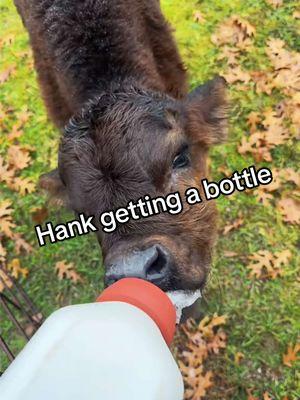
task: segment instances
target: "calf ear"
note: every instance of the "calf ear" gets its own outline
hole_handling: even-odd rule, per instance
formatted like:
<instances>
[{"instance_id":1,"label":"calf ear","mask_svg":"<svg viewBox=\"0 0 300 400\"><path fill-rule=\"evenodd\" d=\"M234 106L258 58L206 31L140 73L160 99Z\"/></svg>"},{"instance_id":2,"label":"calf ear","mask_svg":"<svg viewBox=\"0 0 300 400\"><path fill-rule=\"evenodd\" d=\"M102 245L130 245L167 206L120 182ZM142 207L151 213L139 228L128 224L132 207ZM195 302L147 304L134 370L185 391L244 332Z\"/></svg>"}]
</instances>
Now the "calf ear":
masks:
<instances>
[{"instance_id":1,"label":"calf ear","mask_svg":"<svg viewBox=\"0 0 300 400\"><path fill-rule=\"evenodd\" d=\"M51 199L55 204L60 205L67 205L68 203L68 198L66 188L63 182L62 181L57 168L48 173L41 175L39 179L39 187L45 190L49 193Z\"/></svg>"},{"instance_id":2,"label":"calf ear","mask_svg":"<svg viewBox=\"0 0 300 400\"><path fill-rule=\"evenodd\" d=\"M228 108L226 96L226 81L221 77L217 77L212 80L196 88L188 95L186 100L187 122L187 128L193 140L209 145L212 144L220 143L226 139L227 135L227 114Z\"/></svg>"}]
</instances>

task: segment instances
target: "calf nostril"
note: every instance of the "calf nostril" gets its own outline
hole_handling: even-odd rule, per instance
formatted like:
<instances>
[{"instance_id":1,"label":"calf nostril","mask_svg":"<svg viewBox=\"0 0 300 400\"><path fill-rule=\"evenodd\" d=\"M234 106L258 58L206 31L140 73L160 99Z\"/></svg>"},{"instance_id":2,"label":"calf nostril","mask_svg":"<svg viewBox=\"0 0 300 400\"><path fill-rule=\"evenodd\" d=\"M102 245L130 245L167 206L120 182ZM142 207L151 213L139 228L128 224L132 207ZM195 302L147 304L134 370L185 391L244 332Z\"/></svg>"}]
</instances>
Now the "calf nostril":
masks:
<instances>
[{"instance_id":1,"label":"calf nostril","mask_svg":"<svg viewBox=\"0 0 300 400\"><path fill-rule=\"evenodd\" d=\"M146 270L146 275L147 279L153 280L157 278L161 279L163 276L168 263L168 259L166 254L162 251L160 247L156 247L156 252L155 256L151 259L150 263L147 265Z\"/></svg>"}]
</instances>

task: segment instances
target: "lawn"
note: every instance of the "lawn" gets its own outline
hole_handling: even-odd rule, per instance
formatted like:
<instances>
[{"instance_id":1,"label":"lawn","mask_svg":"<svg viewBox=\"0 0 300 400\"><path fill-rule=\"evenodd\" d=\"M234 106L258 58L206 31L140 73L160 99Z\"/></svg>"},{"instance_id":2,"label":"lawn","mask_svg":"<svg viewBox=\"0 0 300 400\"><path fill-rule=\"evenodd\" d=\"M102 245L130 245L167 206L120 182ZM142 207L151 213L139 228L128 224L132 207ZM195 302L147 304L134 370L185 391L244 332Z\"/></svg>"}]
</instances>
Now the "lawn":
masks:
<instances>
[{"instance_id":1,"label":"lawn","mask_svg":"<svg viewBox=\"0 0 300 400\"><path fill-rule=\"evenodd\" d=\"M300 398L300 361L294 360L288 366L283 357L289 346L294 347L299 339L300 326L299 253L299 203L299 174L299 144L300 104L299 29L300 13L296 11L298 1L230 0L162 0L162 7L172 26L185 63L189 72L190 87L194 87L217 74L223 74L229 83L229 94L231 103L229 136L227 144L212 148L210 162L210 175L215 181L251 165L269 167L276 176L276 185L261 191L239 192L231 196L220 196L217 200L220 217L219 236L210 277L201 306L203 316L226 316L226 323L222 328L226 335L226 345L205 357L204 371L211 371L213 384L207 390L206 399L252 400L257 399L295 400ZM72 214L50 203L45 194L24 183L37 183L39 175L56 166L59 132L49 123L39 92L27 35L11 0L0 0L0 154L4 163L9 163L10 154L18 150L30 157L25 167L16 167L16 175L26 179L17 186L8 177L1 182L0 203L10 199L14 225L11 235L1 225L0 238L4 249L0 255L2 261L11 265L12 260L17 258L25 270L17 272L18 279L45 316L65 304L91 302L103 288L103 271L100 250L94 236L88 235L39 248L33 228L41 214L55 224L72 219ZM14 351L19 351L24 343L1 313L0 334L7 338ZM59 279L55 267L56 263L64 260L72 264L82 279L77 284L69 279ZM15 242L21 236L33 249L19 249ZM262 263L262 268L254 275L251 266L257 261ZM9 363L4 355L0 353L0 371ZM180 350L185 344L181 342L175 353L181 358ZM280 254L287 255L282 262L278 261ZM195 394L189 397L197 400L203 397ZM184 341L184 335L177 340Z\"/></svg>"}]
</instances>

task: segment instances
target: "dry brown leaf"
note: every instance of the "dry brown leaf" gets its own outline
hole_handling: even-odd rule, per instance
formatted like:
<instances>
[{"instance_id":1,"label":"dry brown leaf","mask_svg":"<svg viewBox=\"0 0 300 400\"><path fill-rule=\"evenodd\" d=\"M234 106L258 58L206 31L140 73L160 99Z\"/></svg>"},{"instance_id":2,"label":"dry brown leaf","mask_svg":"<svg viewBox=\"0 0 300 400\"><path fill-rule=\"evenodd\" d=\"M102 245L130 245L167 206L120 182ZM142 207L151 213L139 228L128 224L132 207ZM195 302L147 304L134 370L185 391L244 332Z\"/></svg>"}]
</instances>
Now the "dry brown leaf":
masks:
<instances>
[{"instance_id":1,"label":"dry brown leaf","mask_svg":"<svg viewBox=\"0 0 300 400\"><path fill-rule=\"evenodd\" d=\"M284 221L293 224L299 224L300 222L300 202L292 198L283 197L278 203L278 208L280 212L283 216Z\"/></svg>"},{"instance_id":2,"label":"dry brown leaf","mask_svg":"<svg viewBox=\"0 0 300 400\"><path fill-rule=\"evenodd\" d=\"M48 216L48 208L45 206L44 206L40 208L35 208L31 209L32 216L32 220L37 224L41 224L45 221Z\"/></svg>"},{"instance_id":3,"label":"dry brown leaf","mask_svg":"<svg viewBox=\"0 0 300 400\"><path fill-rule=\"evenodd\" d=\"M297 354L300 350L300 343L297 343L294 347L291 345L288 346L287 353L283 355L283 363L285 366L292 367L292 365L296 360L297 362L298 356Z\"/></svg>"},{"instance_id":4,"label":"dry brown leaf","mask_svg":"<svg viewBox=\"0 0 300 400\"><path fill-rule=\"evenodd\" d=\"M264 71L255 71L250 73L256 85L256 93L258 94L265 93L269 95L273 92L272 91L276 86L276 85L273 80L274 76L271 74Z\"/></svg>"},{"instance_id":5,"label":"dry brown leaf","mask_svg":"<svg viewBox=\"0 0 300 400\"><path fill-rule=\"evenodd\" d=\"M234 359L235 364L239 365L244 358L245 358L245 355L241 352L237 352L236 354L235 352Z\"/></svg>"},{"instance_id":6,"label":"dry brown leaf","mask_svg":"<svg viewBox=\"0 0 300 400\"><path fill-rule=\"evenodd\" d=\"M283 0L266 0L268 4L269 3L273 8L278 8L283 5Z\"/></svg>"},{"instance_id":7,"label":"dry brown leaf","mask_svg":"<svg viewBox=\"0 0 300 400\"><path fill-rule=\"evenodd\" d=\"M13 229L16 225L13 223L11 214L13 210L14 209L10 208L11 204L12 204L10 200L3 200L0 204L0 231L2 231L7 237L12 238L13 236L12 227Z\"/></svg>"},{"instance_id":8,"label":"dry brown leaf","mask_svg":"<svg viewBox=\"0 0 300 400\"><path fill-rule=\"evenodd\" d=\"M2 244L0 240L0 262L3 262L5 260L7 252L5 248Z\"/></svg>"},{"instance_id":9,"label":"dry brown leaf","mask_svg":"<svg viewBox=\"0 0 300 400\"><path fill-rule=\"evenodd\" d=\"M20 124L14 124L11 131L7 136L8 141L12 142L16 139L20 137L23 133L23 132L20 128Z\"/></svg>"},{"instance_id":10,"label":"dry brown leaf","mask_svg":"<svg viewBox=\"0 0 300 400\"><path fill-rule=\"evenodd\" d=\"M11 76L15 73L16 69L16 65L14 64L12 64L4 70L5 71L0 72L0 85L1 85L6 82L9 78Z\"/></svg>"},{"instance_id":11,"label":"dry brown leaf","mask_svg":"<svg viewBox=\"0 0 300 400\"><path fill-rule=\"evenodd\" d=\"M272 399L269 393L268 392L264 392L263 395L263 400L272 400Z\"/></svg>"},{"instance_id":12,"label":"dry brown leaf","mask_svg":"<svg viewBox=\"0 0 300 400\"><path fill-rule=\"evenodd\" d=\"M278 268L282 265L287 265L292 256L292 254L290 250L289 249L285 249L284 251L278 252L275 253L275 260L273 260L273 263L276 268Z\"/></svg>"},{"instance_id":13,"label":"dry brown leaf","mask_svg":"<svg viewBox=\"0 0 300 400\"><path fill-rule=\"evenodd\" d=\"M191 389L188 388L185 393L185 399L195 400L199 400L203 398L206 394L208 389L213 385L212 379L213 375L211 371L206 371L205 375L201 375L200 369L199 367L199 372L198 372L193 380L194 380L193 385L191 385Z\"/></svg>"},{"instance_id":14,"label":"dry brown leaf","mask_svg":"<svg viewBox=\"0 0 300 400\"><path fill-rule=\"evenodd\" d=\"M18 145L13 145L11 146L10 146L7 153L8 155L8 160L10 165L16 170L20 170L26 168L30 163L31 159L29 155L29 151L25 148Z\"/></svg>"},{"instance_id":15,"label":"dry brown leaf","mask_svg":"<svg viewBox=\"0 0 300 400\"><path fill-rule=\"evenodd\" d=\"M284 249L286 250L275 252L274 254L266 250L262 250L248 257L253 262L246 267L250 270L250 277L255 277L259 279L269 278L274 279L284 274L283 267L287 265L292 255L289 249Z\"/></svg>"},{"instance_id":16,"label":"dry brown leaf","mask_svg":"<svg viewBox=\"0 0 300 400\"><path fill-rule=\"evenodd\" d=\"M238 228L243 225L244 221L244 219L240 217L239 217L231 224L225 226L223 232L224 236L225 235L231 231Z\"/></svg>"},{"instance_id":17,"label":"dry brown leaf","mask_svg":"<svg viewBox=\"0 0 300 400\"><path fill-rule=\"evenodd\" d=\"M35 191L35 183L29 178L15 177L14 181L13 182L12 187L22 195L24 195L28 193L31 193Z\"/></svg>"},{"instance_id":18,"label":"dry brown leaf","mask_svg":"<svg viewBox=\"0 0 300 400\"><path fill-rule=\"evenodd\" d=\"M203 15L200 11L197 10L193 12L193 20L198 23L204 23L205 21L205 19Z\"/></svg>"},{"instance_id":19,"label":"dry brown leaf","mask_svg":"<svg viewBox=\"0 0 300 400\"><path fill-rule=\"evenodd\" d=\"M238 82L249 83L251 80L251 76L249 72L245 71L243 71L239 65L232 67L227 73L225 73L221 74L229 84L232 84Z\"/></svg>"},{"instance_id":20,"label":"dry brown leaf","mask_svg":"<svg viewBox=\"0 0 300 400\"><path fill-rule=\"evenodd\" d=\"M300 185L300 173L291 168L286 168L280 171L280 175L287 181L293 182L298 188Z\"/></svg>"},{"instance_id":21,"label":"dry brown leaf","mask_svg":"<svg viewBox=\"0 0 300 400\"><path fill-rule=\"evenodd\" d=\"M59 279L65 279L63 278L69 279L75 283L82 282L83 282L83 280L81 276L75 271L73 263L66 263L66 261L58 261L55 266L55 270L57 274Z\"/></svg>"},{"instance_id":22,"label":"dry brown leaf","mask_svg":"<svg viewBox=\"0 0 300 400\"><path fill-rule=\"evenodd\" d=\"M30 253L33 249L31 245L27 242L22 237L19 233L15 233L13 236L13 237L15 248L16 253L19 254L21 253L22 249L27 253Z\"/></svg>"},{"instance_id":23,"label":"dry brown leaf","mask_svg":"<svg viewBox=\"0 0 300 400\"><path fill-rule=\"evenodd\" d=\"M6 164L4 160L0 155L0 181L5 182L8 184L13 180L14 175L14 171L10 169L9 168L8 164Z\"/></svg>"},{"instance_id":24,"label":"dry brown leaf","mask_svg":"<svg viewBox=\"0 0 300 400\"><path fill-rule=\"evenodd\" d=\"M218 57L218 60L221 60L225 58L227 59L227 64L231 66L236 65L239 63L238 59L237 59L240 54L240 50L239 49L227 46L222 47L222 51Z\"/></svg>"},{"instance_id":25,"label":"dry brown leaf","mask_svg":"<svg viewBox=\"0 0 300 400\"><path fill-rule=\"evenodd\" d=\"M22 278L26 278L29 272L27 268L22 268L20 262L21 261L17 258L14 258L7 266L7 270L11 272L12 277L13 277L17 279L21 274L24 277Z\"/></svg>"},{"instance_id":26,"label":"dry brown leaf","mask_svg":"<svg viewBox=\"0 0 300 400\"><path fill-rule=\"evenodd\" d=\"M292 18L299 19L300 19L300 11L295 10L292 15L294 17Z\"/></svg>"},{"instance_id":27,"label":"dry brown leaf","mask_svg":"<svg viewBox=\"0 0 300 400\"><path fill-rule=\"evenodd\" d=\"M231 251L224 251L223 254L224 256L229 258L238 256L238 253Z\"/></svg>"},{"instance_id":28,"label":"dry brown leaf","mask_svg":"<svg viewBox=\"0 0 300 400\"><path fill-rule=\"evenodd\" d=\"M217 31L210 37L213 43L218 46L226 44L237 45L235 46L240 46L255 34L255 27L247 21L239 16L234 15L218 26Z\"/></svg>"},{"instance_id":29,"label":"dry brown leaf","mask_svg":"<svg viewBox=\"0 0 300 400\"><path fill-rule=\"evenodd\" d=\"M266 191L264 187L259 187L258 189L254 191L254 195L256 196L257 200L265 206L270 206L270 201L273 200L273 196L269 193Z\"/></svg>"},{"instance_id":30,"label":"dry brown leaf","mask_svg":"<svg viewBox=\"0 0 300 400\"><path fill-rule=\"evenodd\" d=\"M258 124L260 124L262 119L260 115L260 113L256 112L252 112L248 115L247 122L250 128L250 133L253 133L258 130L257 129Z\"/></svg>"},{"instance_id":31,"label":"dry brown leaf","mask_svg":"<svg viewBox=\"0 0 300 400\"><path fill-rule=\"evenodd\" d=\"M9 277L2 268L1 270L0 268L0 293L3 292L3 291L6 287L11 288L13 284L12 280Z\"/></svg>"},{"instance_id":32,"label":"dry brown leaf","mask_svg":"<svg viewBox=\"0 0 300 400\"><path fill-rule=\"evenodd\" d=\"M249 259L253 261L250 265L246 266L250 271L250 277L254 277L259 278L263 276L265 270L269 273L273 271L273 264L272 266L273 255L272 253L266 250L261 250L256 253L248 257Z\"/></svg>"},{"instance_id":33,"label":"dry brown leaf","mask_svg":"<svg viewBox=\"0 0 300 400\"><path fill-rule=\"evenodd\" d=\"M16 113L16 118L18 122L22 126L26 123L27 123L29 119L32 115L32 114L25 105L20 111Z\"/></svg>"},{"instance_id":34,"label":"dry brown leaf","mask_svg":"<svg viewBox=\"0 0 300 400\"><path fill-rule=\"evenodd\" d=\"M252 389L247 389L246 391L248 396L247 399L248 400L259 400L258 398L252 395Z\"/></svg>"}]
</instances>

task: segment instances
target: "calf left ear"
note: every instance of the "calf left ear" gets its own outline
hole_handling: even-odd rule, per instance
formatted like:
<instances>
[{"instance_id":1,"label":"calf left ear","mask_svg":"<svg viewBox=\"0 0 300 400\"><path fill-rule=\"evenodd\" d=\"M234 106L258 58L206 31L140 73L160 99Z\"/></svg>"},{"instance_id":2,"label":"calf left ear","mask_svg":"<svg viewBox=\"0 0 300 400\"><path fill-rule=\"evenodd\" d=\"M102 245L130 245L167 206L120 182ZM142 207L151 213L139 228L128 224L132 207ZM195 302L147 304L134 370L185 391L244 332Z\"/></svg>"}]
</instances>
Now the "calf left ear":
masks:
<instances>
[{"instance_id":1,"label":"calf left ear","mask_svg":"<svg viewBox=\"0 0 300 400\"><path fill-rule=\"evenodd\" d=\"M58 169L54 169L48 173L41 175L39 181L39 187L47 191L50 196L51 201L57 205L63 205L67 206L69 202L68 203L68 198L66 188L59 174Z\"/></svg>"},{"instance_id":2,"label":"calf left ear","mask_svg":"<svg viewBox=\"0 0 300 400\"><path fill-rule=\"evenodd\" d=\"M207 145L209 145L223 142L227 136L227 118L228 106L226 97L226 81L221 77L217 77L212 80L194 89L187 97L185 107L187 114L187 128L189 133L192 137L192 141L197 141Z\"/></svg>"}]
</instances>

